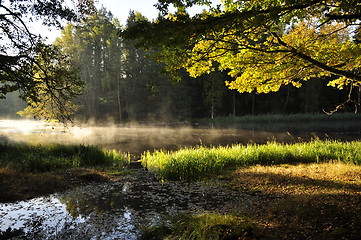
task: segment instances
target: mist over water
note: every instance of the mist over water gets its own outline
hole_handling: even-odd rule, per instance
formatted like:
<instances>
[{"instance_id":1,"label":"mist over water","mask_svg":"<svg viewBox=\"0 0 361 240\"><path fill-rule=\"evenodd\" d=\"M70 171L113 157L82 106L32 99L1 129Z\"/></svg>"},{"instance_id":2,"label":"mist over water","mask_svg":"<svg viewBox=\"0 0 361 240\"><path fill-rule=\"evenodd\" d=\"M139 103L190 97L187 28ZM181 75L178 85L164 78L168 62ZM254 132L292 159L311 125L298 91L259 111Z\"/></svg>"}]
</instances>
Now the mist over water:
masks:
<instances>
[{"instance_id":1,"label":"mist over water","mask_svg":"<svg viewBox=\"0 0 361 240\"><path fill-rule=\"evenodd\" d=\"M257 195L247 195L221 186L228 183L221 180L206 183L198 182L189 183L181 182L169 182L161 183L150 173L143 169L139 169L135 175L125 176L119 182L84 186L68 192L41 197L21 202L0 204L0 237L12 233L20 239L69 239L137 239L143 226L150 226L166 220L169 215L180 213L193 213L205 211L235 211L232 206L248 207L257 201ZM28 120L0 120L0 142L18 142L34 144L81 144L92 145L131 153L136 161L144 151L157 149L176 150L183 147L202 145L210 146L255 143L264 143L268 141L288 142L307 141L315 137L348 140L360 139L361 133L361 128L359 123L351 127L343 124L336 128L322 124L316 127L297 124L286 126L244 124L233 128L227 128L180 126L147 126L141 125L124 127L119 125L99 126L64 126L60 124Z\"/></svg>"},{"instance_id":2,"label":"mist over water","mask_svg":"<svg viewBox=\"0 0 361 240\"><path fill-rule=\"evenodd\" d=\"M65 126L61 124L30 120L0 120L0 141L5 142L20 142L34 144L76 144L95 145L101 147L131 153L136 159L145 151L152 151L155 149L176 150L185 147L200 145L211 146L254 143L265 143L269 141L288 142L307 141L315 137L348 140L360 139L360 124L350 129L333 129L324 125L316 127L299 124L287 126L283 125L281 126L260 124L256 125L242 125L231 128L199 127L193 127L189 125L184 125L172 127L166 126L147 126L143 125L129 126L124 127L119 125L99 126L89 125L91 126Z\"/></svg>"}]
</instances>

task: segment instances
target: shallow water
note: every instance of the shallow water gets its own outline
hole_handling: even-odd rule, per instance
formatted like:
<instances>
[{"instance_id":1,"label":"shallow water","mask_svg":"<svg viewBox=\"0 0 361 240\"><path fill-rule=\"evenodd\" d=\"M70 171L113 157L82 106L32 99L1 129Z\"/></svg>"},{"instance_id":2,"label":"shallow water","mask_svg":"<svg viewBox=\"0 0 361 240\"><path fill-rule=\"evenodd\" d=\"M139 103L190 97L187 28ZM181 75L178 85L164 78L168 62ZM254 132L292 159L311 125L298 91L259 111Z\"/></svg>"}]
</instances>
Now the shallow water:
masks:
<instances>
[{"instance_id":1,"label":"shallow water","mask_svg":"<svg viewBox=\"0 0 361 240\"><path fill-rule=\"evenodd\" d=\"M235 206L243 208L247 208L259 197L255 195L247 195L241 192L229 190L223 187L224 181L216 179L206 183L168 182L162 183L156 180L152 174L138 168L136 175L126 176L117 183L105 184L94 184L63 193L55 194L20 202L0 204L0 239L67 239L137 239L142 228L167 220L168 216L180 213L196 213L207 211L232 212ZM183 147L198 145L226 145L239 143L243 144L251 142L262 143L272 140L283 142L294 142L302 140L308 140L314 137L348 140L361 139L361 128L359 123L335 129L330 126L323 126L304 128L300 125L287 127L257 126L248 125L243 128L239 126L233 129L195 128L184 126L175 128L167 127L146 127L142 126L132 127L107 126L99 127L73 127L65 128L59 125L52 125L34 121L28 121L0 120L0 141L7 142L78 144L90 144L131 153L136 160L143 151L157 149L175 150Z\"/></svg>"},{"instance_id":2,"label":"shallow water","mask_svg":"<svg viewBox=\"0 0 361 240\"><path fill-rule=\"evenodd\" d=\"M0 238L7 238L11 236L17 239L137 239L142 228L164 221L170 216L180 213L197 213L205 211L212 211L227 212L240 203L243 207L247 207L252 201L251 197L235 190L224 190L222 179L209 182L197 182L193 183L179 182L168 182L162 183L156 180L153 175L139 168L135 175L125 177L120 182L109 184L97 184L86 186L64 193L42 197L10 204L0 204L0 216L2 220L0 228Z\"/></svg>"}]
</instances>

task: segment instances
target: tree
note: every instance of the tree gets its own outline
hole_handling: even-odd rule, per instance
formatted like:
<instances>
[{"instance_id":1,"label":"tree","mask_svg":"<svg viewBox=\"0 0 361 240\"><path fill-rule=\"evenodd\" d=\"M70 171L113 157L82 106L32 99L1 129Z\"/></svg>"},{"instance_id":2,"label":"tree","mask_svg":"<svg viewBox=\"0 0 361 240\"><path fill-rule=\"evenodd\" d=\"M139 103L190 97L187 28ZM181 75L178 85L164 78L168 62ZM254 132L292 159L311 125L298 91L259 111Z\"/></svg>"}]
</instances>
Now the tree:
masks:
<instances>
[{"instance_id":1,"label":"tree","mask_svg":"<svg viewBox=\"0 0 361 240\"><path fill-rule=\"evenodd\" d=\"M204 0L158 0L157 8L164 14L154 22L140 21L120 34L129 39L137 39L139 46L160 49L156 57L167 64L166 70L175 75L178 70L184 68L194 77L217 70L227 71L235 79L226 83L232 89L236 89L240 92L251 92L266 93L279 90L281 86L290 84L297 87L301 86L302 82L314 78L337 76L328 84L341 89L347 87L352 89L361 85L361 75L359 68L361 61L361 46L359 40L359 34L361 15L361 4L356 0L291 0L243 1L223 0L221 6L211 8L210 1ZM208 10L192 17L187 14L186 9L196 4L201 4L210 6ZM178 9L174 14L170 14L168 8L171 3ZM170 36L165 39L161 36Z\"/></svg>"},{"instance_id":2,"label":"tree","mask_svg":"<svg viewBox=\"0 0 361 240\"><path fill-rule=\"evenodd\" d=\"M70 112L68 108L68 104L70 99L79 94L82 83L78 80L75 72L69 68L67 57L61 53L58 48L44 43L42 37L34 34L29 30L27 21L42 21L44 25L60 27L62 20L70 21L77 20L83 15L93 10L93 1L89 0L82 0L74 1L74 8L70 8L61 0L52 1L48 0L36 0L32 1L14 0L9 1L0 1L0 31L1 35L0 52L0 98L5 98L7 93L17 91L21 91L21 98L29 102L29 107L26 112L41 113L38 117L52 118L55 117L61 120L71 119Z\"/></svg>"},{"instance_id":3,"label":"tree","mask_svg":"<svg viewBox=\"0 0 361 240\"><path fill-rule=\"evenodd\" d=\"M123 71L122 62L122 41L117 35L120 24L118 20L112 16L112 14L104 9L100 9L96 14L91 14L77 24L68 24L62 32L62 36L56 40L55 45L59 46L63 52L70 56L73 64L78 70L80 78L85 84L85 90L83 95L79 99L83 108L81 111L85 118L98 117L107 117L111 114L116 115L112 117L117 117L121 113L115 114L114 107L118 105L117 110L120 107L118 99L119 85Z\"/></svg>"},{"instance_id":4,"label":"tree","mask_svg":"<svg viewBox=\"0 0 361 240\"><path fill-rule=\"evenodd\" d=\"M27 89L28 95L23 95L28 104L28 106L22 111L18 112L21 116L30 117L36 116L35 117L43 119L56 119L65 122L70 119L77 108L72 102L71 100L82 93L83 87L83 83L79 78L77 72L72 67L69 57L63 54L59 48L51 45L46 45L40 50L36 59L36 65L32 66L34 75L32 77L32 82L29 89Z\"/></svg>"}]
</instances>

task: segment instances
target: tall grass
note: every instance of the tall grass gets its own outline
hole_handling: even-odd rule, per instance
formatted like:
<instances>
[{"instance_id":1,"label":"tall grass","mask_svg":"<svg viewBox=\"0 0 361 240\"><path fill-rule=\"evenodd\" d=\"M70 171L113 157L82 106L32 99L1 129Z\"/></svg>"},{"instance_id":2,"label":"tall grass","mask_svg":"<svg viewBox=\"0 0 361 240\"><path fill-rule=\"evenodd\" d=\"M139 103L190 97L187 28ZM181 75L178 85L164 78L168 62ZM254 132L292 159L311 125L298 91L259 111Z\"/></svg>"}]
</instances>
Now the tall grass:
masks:
<instances>
[{"instance_id":1,"label":"tall grass","mask_svg":"<svg viewBox=\"0 0 361 240\"><path fill-rule=\"evenodd\" d=\"M16 144L0 144L0 167L9 167L15 170L33 172L42 172L61 168L78 167L92 167L104 165L122 166L129 162L129 156L123 153L101 149L95 146L73 145L38 145Z\"/></svg>"},{"instance_id":2,"label":"tall grass","mask_svg":"<svg viewBox=\"0 0 361 240\"><path fill-rule=\"evenodd\" d=\"M146 151L141 158L142 165L150 170L156 172L162 179L172 179L185 180L198 178L210 174L217 174L228 168L239 166L246 166L258 164L266 165L292 163L300 163L323 162L333 160L337 160L346 163L361 164L361 142L357 141L348 142L344 142L328 140L325 141L317 140L310 142L287 144L272 142L262 145L251 144L247 145L236 145L229 147L215 147L207 148L202 146L193 148L183 149L172 152L166 152L161 150L151 153Z\"/></svg>"}]
</instances>

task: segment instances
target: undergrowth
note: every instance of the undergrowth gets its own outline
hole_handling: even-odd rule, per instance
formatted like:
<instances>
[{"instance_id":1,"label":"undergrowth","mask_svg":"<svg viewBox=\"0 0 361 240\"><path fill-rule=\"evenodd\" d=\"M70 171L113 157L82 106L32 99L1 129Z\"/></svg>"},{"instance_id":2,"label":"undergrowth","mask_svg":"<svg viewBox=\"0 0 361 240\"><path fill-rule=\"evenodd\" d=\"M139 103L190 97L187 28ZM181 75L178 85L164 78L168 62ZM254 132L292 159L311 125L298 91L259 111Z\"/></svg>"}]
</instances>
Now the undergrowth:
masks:
<instances>
[{"instance_id":1,"label":"undergrowth","mask_svg":"<svg viewBox=\"0 0 361 240\"><path fill-rule=\"evenodd\" d=\"M246 218L230 215L226 215L210 212L206 212L198 215L180 214L172 217L169 221L144 229L140 238L141 240L160 239L198 240L206 240L210 239L214 240L227 239L243 239L244 236L251 236L253 231L252 225Z\"/></svg>"},{"instance_id":2,"label":"undergrowth","mask_svg":"<svg viewBox=\"0 0 361 240\"><path fill-rule=\"evenodd\" d=\"M296 122L314 122L321 121L319 122L332 121L357 120L360 120L361 116L359 114L349 113L339 113L330 115L324 114L291 114L287 115L281 114L269 114L249 115L233 117L216 117L212 119L197 119L197 122L201 124L207 124L211 123L216 124L222 124L224 125L238 123L285 123L285 122L289 123Z\"/></svg>"},{"instance_id":3,"label":"undergrowth","mask_svg":"<svg viewBox=\"0 0 361 240\"><path fill-rule=\"evenodd\" d=\"M43 172L61 168L80 167L92 167L105 165L110 166L120 167L130 162L129 155L115 151L110 151L93 146L77 145L61 145L57 144L53 145L39 145L17 144L0 144L0 167L8 167L21 172Z\"/></svg>"},{"instance_id":4,"label":"undergrowth","mask_svg":"<svg viewBox=\"0 0 361 240\"><path fill-rule=\"evenodd\" d=\"M150 170L155 172L163 179L170 179L187 180L199 178L211 174L217 174L229 168L240 166L247 166L259 164L264 165L269 165L291 163L314 163L335 160L345 163L356 164L361 164L361 142L357 141L347 142L328 140L323 141L319 140L312 140L314 141L300 143L288 144L272 142L262 145L253 144L243 145L237 145L222 147L221 146L208 148L202 146L167 152L162 150L157 150L152 153L148 151L143 154L141 158L142 165Z\"/></svg>"}]
</instances>

